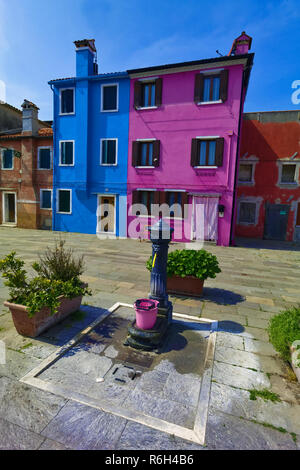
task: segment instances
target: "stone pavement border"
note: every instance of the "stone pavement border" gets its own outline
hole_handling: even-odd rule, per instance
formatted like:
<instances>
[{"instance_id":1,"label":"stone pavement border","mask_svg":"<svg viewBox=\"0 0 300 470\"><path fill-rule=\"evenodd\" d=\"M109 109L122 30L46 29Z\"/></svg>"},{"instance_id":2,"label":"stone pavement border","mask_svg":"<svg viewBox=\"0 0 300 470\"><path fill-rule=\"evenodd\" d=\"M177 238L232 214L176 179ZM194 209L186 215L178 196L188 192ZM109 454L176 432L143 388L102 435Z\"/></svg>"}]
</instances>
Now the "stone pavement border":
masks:
<instances>
[{"instance_id":1,"label":"stone pavement border","mask_svg":"<svg viewBox=\"0 0 300 470\"><path fill-rule=\"evenodd\" d=\"M211 327L204 364L204 373L202 377L200 390L194 426L193 430L135 411L124 408L120 406L114 405L104 400L99 401L85 395L72 391L60 386L45 382L37 377L56 362L63 355L93 329L106 318L113 313L120 307L126 307L133 308L133 305L120 302L117 302L86 328L76 335L66 344L46 358L43 362L19 380L20 382L80 403L120 417L132 421L145 425L149 427L201 445L205 444L206 423L207 423L213 365L216 342L216 333L218 322L214 320L206 319L183 314L173 313L173 316L191 321L195 321L199 323L211 323Z\"/></svg>"}]
</instances>

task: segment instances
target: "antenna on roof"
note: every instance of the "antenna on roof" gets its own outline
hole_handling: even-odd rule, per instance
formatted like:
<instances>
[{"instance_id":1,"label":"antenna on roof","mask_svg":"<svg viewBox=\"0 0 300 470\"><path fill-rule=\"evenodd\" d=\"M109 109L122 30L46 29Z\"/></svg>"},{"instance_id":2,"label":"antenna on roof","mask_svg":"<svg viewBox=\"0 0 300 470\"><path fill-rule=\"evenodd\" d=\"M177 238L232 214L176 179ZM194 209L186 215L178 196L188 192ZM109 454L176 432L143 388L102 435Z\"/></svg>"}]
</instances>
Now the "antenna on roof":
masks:
<instances>
[{"instance_id":1,"label":"antenna on roof","mask_svg":"<svg viewBox=\"0 0 300 470\"><path fill-rule=\"evenodd\" d=\"M220 53L219 50L216 50L216 52L219 56L223 57L223 54Z\"/></svg>"}]
</instances>

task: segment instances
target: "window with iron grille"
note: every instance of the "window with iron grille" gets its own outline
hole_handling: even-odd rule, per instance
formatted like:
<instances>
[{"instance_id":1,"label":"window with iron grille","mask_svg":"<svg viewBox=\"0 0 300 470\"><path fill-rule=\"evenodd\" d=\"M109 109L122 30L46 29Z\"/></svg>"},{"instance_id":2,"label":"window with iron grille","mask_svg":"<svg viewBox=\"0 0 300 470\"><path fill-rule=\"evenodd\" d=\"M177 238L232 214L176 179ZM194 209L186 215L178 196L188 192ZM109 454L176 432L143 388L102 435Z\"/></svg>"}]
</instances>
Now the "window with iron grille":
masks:
<instances>
[{"instance_id":1,"label":"window with iron grille","mask_svg":"<svg viewBox=\"0 0 300 470\"><path fill-rule=\"evenodd\" d=\"M281 183L295 183L296 181L296 164L284 164L282 165L281 178Z\"/></svg>"},{"instance_id":2,"label":"window with iron grille","mask_svg":"<svg viewBox=\"0 0 300 470\"><path fill-rule=\"evenodd\" d=\"M253 172L253 166L254 165L246 163L248 164L241 163L239 167L239 174L238 178L239 182L252 182Z\"/></svg>"},{"instance_id":3,"label":"window with iron grille","mask_svg":"<svg viewBox=\"0 0 300 470\"><path fill-rule=\"evenodd\" d=\"M239 209L239 223L251 224L255 224L256 214L256 203L250 202L240 202Z\"/></svg>"}]
</instances>

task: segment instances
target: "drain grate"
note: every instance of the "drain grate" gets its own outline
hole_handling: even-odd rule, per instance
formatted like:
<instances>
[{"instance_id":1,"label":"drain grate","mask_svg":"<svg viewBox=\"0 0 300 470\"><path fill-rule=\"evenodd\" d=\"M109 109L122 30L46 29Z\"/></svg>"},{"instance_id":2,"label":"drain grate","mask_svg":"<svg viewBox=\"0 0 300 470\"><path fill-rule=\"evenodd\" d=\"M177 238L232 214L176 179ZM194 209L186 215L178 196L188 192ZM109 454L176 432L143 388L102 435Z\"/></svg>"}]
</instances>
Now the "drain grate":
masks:
<instances>
[{"instance_id":1,"label":"drain grate","mask_svg":"<svg viewBox=\"0 0 300 470\"><path fill-rule=\"evenodd\" d=\"M112 372L112 378L116 381L124 384L128 384L129 383L137 377L141 375L142 371L138 370L131 366L126 364L120 364L115 366Z\"/></svg>"}]
</instances>

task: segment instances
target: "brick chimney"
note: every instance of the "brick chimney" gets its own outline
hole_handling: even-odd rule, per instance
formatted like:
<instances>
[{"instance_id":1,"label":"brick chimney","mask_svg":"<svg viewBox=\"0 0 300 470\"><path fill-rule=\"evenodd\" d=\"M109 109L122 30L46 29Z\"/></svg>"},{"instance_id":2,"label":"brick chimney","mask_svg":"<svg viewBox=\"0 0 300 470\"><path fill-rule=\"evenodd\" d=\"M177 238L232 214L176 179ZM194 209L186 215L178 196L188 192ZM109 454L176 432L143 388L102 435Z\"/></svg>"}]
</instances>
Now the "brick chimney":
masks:
<instances>
[{"instance_id":1,"label":"brick chimney","mask_svg":"<svg viewBox=\"0 0 300 470\"><path fill-rule=\"evenodd\" d=\"M248 52L251 48L252 38L245 33L245 31L243 31L239 37L234 40L230 51L228 55L238 55L247 54Z\"/></svg>"},{"instance_id":2,"label":"brick chimney","mask_svg":"<svg viewBox=\"0 0 300 470\"><path fill-rule=\"evenodd\" d=\"M22 114L22 134L29 134L36 135L40 126L38 122L38 114L39 108L33 103L25 99L22 105L21 106L23 111Z\"/></svg>"},{"instance_id":3,"label":"brick chimney","mask_svg":"<svg viewBox=\"0 0 300 470\"><path fill-rule=\"evenodd\" d=\"M95 39L84 39L82 40L74 41L76 48L76 77L85 77L98 74L97 55L95 44Z\"/></svg>"}]
</instances>

